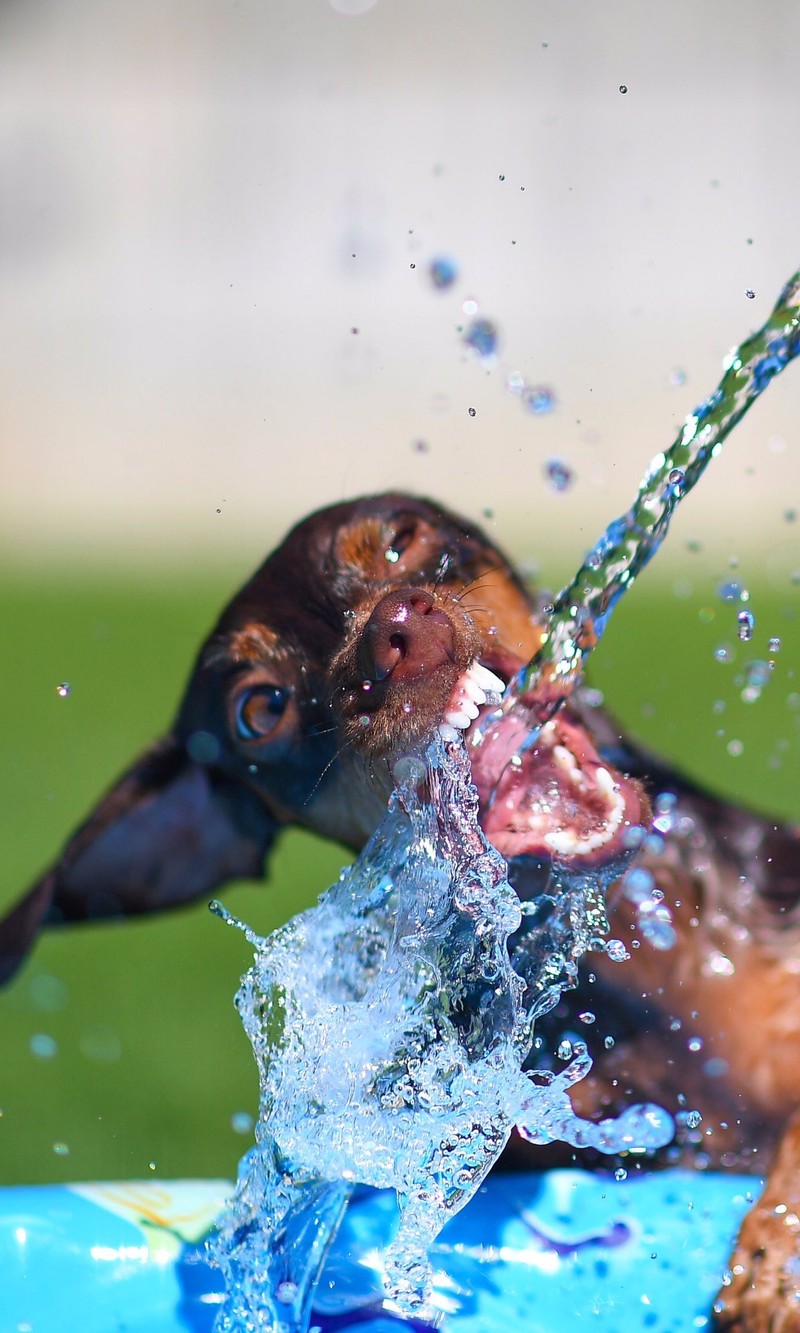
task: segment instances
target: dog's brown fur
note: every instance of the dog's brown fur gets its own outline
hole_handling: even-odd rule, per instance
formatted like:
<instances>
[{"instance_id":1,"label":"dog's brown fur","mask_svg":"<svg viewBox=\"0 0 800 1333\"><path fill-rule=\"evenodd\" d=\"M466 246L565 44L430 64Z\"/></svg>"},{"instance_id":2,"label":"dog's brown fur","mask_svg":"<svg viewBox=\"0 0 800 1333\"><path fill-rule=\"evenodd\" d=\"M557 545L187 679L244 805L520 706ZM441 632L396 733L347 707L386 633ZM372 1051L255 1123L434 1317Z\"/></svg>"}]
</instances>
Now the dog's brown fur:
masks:
<instances>
[{"instance_id":1,"label":"dog's brown fur","mask_svg":"<svg viewBox=\"0 0 800 1333\"><path fill-rule=\"evenodd\" d=\"M200 652L173 729L129 769L69 842L60 859L0 925L0 977L11 977L42 925L155 911L203 898L230 878L262 875L270 847L283 825L300 823L358 849L378 824L391 786L390 761L438 724L464 669L476 658L507 680L540 646L543 615L501 552L474 526L431 502L391 493L332 506L299 524L230 603ZM579 695L560 715L513 784L507 772L508 748L475 752L474 769L486 832L511 861L512 879L523 898L539 893L551 872L547 837L555 829L602 832L605 805L596 774L604 767L624 804L625 822L598 847L574 854L574 869L594 867L612 877L624 864L624 830L649 818L650 802L666 791L678 799L661 842L639 854L671 909L678 944L661 952L640 935L634 906L616 889L609 893L611 928L631 949L626 964L595 953L572 1006L593 1008L614 1047L598 1043L593 1073L574 1089L575 1106L583 1115L605 1114L632 1099L701 1111L701 1127L684 1132L673 1157L759 1172L775 1161L764 1198L746 1219L716 1314L721 1329L777 1333L800 1329L799 1278L794 1271L800 1211L800 905L799 831L736 808L696 788L622 737L610 718ZM560 779L553 757L557 747L568 749L582 776L578 787Z\"/></svg>"}]
</instances>

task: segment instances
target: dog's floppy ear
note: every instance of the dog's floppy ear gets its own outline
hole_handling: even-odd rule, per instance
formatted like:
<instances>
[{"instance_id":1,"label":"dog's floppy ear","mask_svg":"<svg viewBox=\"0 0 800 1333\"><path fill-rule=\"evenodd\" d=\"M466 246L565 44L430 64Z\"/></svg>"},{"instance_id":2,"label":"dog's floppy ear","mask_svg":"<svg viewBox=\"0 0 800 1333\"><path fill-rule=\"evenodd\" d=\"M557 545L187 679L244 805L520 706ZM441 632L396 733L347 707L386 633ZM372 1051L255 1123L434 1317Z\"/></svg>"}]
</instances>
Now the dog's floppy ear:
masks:
<instances>
[{"instance_id":1,"label":"dog's floppy ear","mask_svg":"<svg viewBox=\"0 0 800 1333\"><path fill-rule=\"evenodd\" d=\"M262 877L265 856L280 827L258 798L243 784L220 770L197 763L188 756L182 743L170 735L151 748L127 771L68 842L60 859L0 923L0 984L12 976L30 948L40 927L73 921L129 916L176 906L207 896L224 881L240 877Z\"/></svg>"}]
</instances>

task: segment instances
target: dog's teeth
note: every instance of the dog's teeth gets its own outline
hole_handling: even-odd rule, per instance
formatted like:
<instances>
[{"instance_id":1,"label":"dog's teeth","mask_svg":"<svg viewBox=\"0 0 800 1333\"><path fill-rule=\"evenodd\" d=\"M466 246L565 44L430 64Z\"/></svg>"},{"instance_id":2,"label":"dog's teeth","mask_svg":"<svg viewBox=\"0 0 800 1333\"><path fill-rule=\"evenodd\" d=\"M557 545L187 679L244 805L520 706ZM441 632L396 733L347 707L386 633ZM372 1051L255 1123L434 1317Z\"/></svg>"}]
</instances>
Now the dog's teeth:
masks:
<instances>
[{"instance_id":1,"label":"dog's teeth","mask_svg":"<svg viewBox=\"0 0 800 1333\"><path fill-rule=\"evenodd\" d=\"M469 719L473 720L477 718L479 714L479 709L477 703L475 703L468 697L464 697L459 703L459 713L467 715Z\"/></svg>"},{"instance_id":2,"label":"dog's teeth","mask_svg":"<svg viewBox=\"0 0 800 1333\"><path fill-rule=\"evenodd\" d=\"M452 709L445 712L445 722L451 726L462 730L467 729L471 720L467 713L460 710Z\"/></svg>"},{"instance_id":3,"label":"dog's teeth","mask_svg":"<svg viewBox=\"0 0 800 1333\"><path fill-rule=\"evenodd\" d=\"M558 830L546 835L544 840L554 853L567 856L574 855L585 855L607 843L615 830L615 826L603 830L586 838L579 838L570 830L566 829Z\"/></svg>"},{"instance_id":4,"label":"dog's teeth","mask_svg":"<svg viewBox=\"0 0 800 1333\"><path fill-rule=\"evenodd\" d=\"M493 694L502 695L505 690L505 685L501 678L477 661L471 665L468 673L476 684L487 694Z\"/></svg>"},{"instance_id":5,"label":"dog's teeth","mask_svg":"<svg viewBox=\"0 0 800 1333\"><path fill-rule=\"evenodd\" d=\"M554 854L568 856L585 855L605 845L613 838L623 821L625 810L625 802L608 770L599 767L595 774L596 787L609 800L611 808L607 817L598 831L581 839L570 829L560 829L545 835L544 840ZM554 751L564 747L554 747Z\"/></svg>"},{"instance_id":6,"label":"dog's teeth","mask_svg":"<svg viewBox=\"0 0 800 1333\"><path fill-rule=\"evenodd\" d=\"M470 699L477 705L481 705L485 703L487 698L486 694L480 686L470 680L467 689L465 690L466 696Z\"/></svg>"},{"instance_id":7,"label":"dog's teeth","mask_svg":"<svg viewBox=\"0 0 800 1333\"><path fill-rule=\"evenodd\" d=\"M475 683L468 670L460 678L453 696L460 706L462 701L466 699L475 704L480 705L486 702L486 693Z\"/></svg>"},{"instance_id":8,"label":"dog's teeth","mask_svg":"<svg viewBox=\"0 0 800 1333\"><path fill-rule=\"evenodd\" d=\"M573 755L564 745L554 745L551 752L553 759L557 766L573 785L579 788L585 787L584 779Z\"/></svg>"},{"instance_id":9,"label":"dog's teeth","mask_svg":"<svg viewBox=\"0 0 800 1333\"><path fill-rule=\"evenodd\" d=\"M595 779L598 790L608 799L611 805L611 812L607 821L608 826L612 831L616 831L622 821L625 810L625 804L624 799L617 785L609 772L604 768L599 768L595 774Z\"/></svg>"}]
</instances>

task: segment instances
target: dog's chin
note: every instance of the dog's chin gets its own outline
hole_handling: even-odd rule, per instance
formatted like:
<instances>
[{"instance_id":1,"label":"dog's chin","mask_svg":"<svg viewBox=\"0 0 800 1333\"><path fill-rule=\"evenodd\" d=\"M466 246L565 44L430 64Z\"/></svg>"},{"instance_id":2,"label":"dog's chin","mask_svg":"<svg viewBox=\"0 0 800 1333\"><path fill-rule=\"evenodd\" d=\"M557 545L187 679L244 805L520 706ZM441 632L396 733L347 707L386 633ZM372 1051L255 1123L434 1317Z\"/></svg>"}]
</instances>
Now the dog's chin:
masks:
<instances>
[{"instance_id":1,"label":"dog's chin","mask_svg":"<svg viewBox=\"0 0 800 1333\"><path fill-rule=\"evenodd\" d=\"M533 746L527 744L536 720L521 706L503 715L496 707L498 692L487 690L487 666L476 663L460 677L444 715L443 734L460 729L466 740L480 802L482 828L492 843L507 859L526 857L558 862L587 871L613 864L627 855L632 844L629 830L649 822L649 805L640 785L605 764L585 728L566 705L540 731Z\"/></svg>"}]
</instances>

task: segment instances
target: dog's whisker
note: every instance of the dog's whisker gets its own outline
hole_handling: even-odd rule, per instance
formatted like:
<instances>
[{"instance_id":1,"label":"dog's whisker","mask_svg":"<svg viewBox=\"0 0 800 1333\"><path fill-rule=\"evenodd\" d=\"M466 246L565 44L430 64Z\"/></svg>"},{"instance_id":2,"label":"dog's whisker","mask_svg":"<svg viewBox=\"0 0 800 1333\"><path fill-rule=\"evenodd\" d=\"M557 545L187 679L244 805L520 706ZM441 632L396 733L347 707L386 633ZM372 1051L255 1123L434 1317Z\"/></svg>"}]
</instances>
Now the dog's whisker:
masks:
<instances>
[{"instance_id":1,"label":"dog's whisker","mask_svg":"<svg viewBox=\"0 0 800 1333\"><path fill-rule=\"evenodd\" d=\"M482 584L487 579L493 577L498 574L509 575L509 568L507 564L503 562L499 562L489 566L460 588L457 594L453 594L454 600L460 600L468 593Z\"/></svg>"},{"instance_id":2,"label":"dog's whisker","mask_svg":"<svg viewBox=\"0 0 800 1333\"><path fill-rule=\"evenodd\" d=\"M303 803L305 809L309 806L325 777L334 765L353 745L353 740L345 740L339 747L320 772L314 784ZM336 730L335 726L329 730Z\"/></svg>"}]
</instances>

